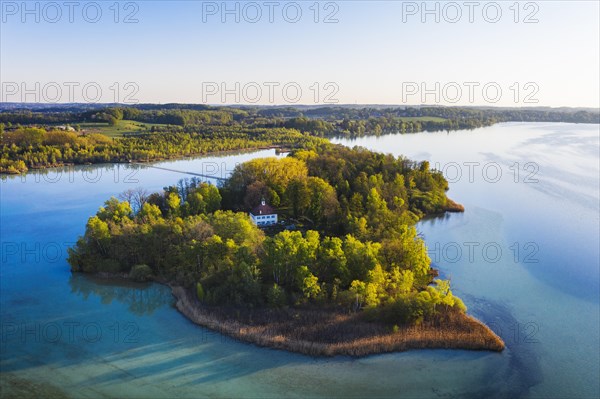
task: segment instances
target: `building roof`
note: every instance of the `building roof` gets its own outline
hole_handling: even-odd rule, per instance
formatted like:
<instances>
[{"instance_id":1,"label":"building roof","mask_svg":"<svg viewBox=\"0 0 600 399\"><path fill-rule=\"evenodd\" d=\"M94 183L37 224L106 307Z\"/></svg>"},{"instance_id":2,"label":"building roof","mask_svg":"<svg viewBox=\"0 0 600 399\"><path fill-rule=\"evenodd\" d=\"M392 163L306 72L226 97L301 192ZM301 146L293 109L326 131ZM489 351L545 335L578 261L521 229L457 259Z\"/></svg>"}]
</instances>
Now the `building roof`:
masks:
<instances>
[{"instance_id":1,"label":"building roof","mask_svg":"<svg viewBox=\"0 0 600 399\"><path fill-rule=\"evenodd\" d=\"M251 214L256 216L257 215L267 215L276 214L276 213L275 209L270 206L263 200L260 205L252 209Z\"/></svg>"}]
</instances>

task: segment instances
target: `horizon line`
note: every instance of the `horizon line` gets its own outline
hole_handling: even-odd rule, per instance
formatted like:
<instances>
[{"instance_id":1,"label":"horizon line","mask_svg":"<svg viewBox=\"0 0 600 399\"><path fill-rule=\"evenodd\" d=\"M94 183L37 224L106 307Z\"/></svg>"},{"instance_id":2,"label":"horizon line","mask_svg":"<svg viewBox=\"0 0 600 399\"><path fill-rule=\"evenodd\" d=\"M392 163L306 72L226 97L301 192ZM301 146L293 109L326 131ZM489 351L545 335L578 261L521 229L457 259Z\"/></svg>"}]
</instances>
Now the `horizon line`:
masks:
<instances>
[{"instance_id":1,"label":"horizon line","mask_svg":"<svg viewBox=\"0 0 600 399\"><path fill-rule=\"evenodd\" d=\"M132 107L148 105L185 105L189 106L226 107L233 108L237 107L254 108L284 108L311 107L324 108L347 107L378 107L401 108L480 108L503 109L534 109L538 108L559 109L583 109L596 110L600 111L600 105L596 106L581 106L563 105L559 106L551 105L506 106L500 105L479 105L475 104L465 105L423 104L365 103L347 103L331 104L327 103L319 104L246 104L224 103L204 103L182 102L140 102L133 104L129 103L109 102L99 102L95 103L87 102L59 102L55 103L33 102L8 102L0 101L0 106L5 105L53 106L80 106L84 105L93 106L117 106Z\"/></svg>"}]
</instances>

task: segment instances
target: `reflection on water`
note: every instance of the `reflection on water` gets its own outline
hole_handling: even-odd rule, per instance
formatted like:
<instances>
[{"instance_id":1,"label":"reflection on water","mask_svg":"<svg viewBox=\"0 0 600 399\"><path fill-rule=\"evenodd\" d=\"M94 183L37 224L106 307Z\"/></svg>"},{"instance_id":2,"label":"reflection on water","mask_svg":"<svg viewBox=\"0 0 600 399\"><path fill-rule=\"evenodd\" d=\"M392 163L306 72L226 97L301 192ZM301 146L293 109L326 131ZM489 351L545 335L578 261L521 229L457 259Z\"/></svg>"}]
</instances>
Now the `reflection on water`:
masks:
<instances>
[{"instance_id":1,"label":"reflection on water","mask_svg":"<svg viewBox=\"0 0 600 399\"><path fill-rule=\"evenodd\" d=\"M69 280L69 284L71 288L71 292L82 297L83 300L87 300L90 295L98 296L101 300L101 304L110 304L115 300L124 304L131 313L140 316L153 314L155 310L161 307L174 304L174 297L172 296L170 288L156 283L141 283L131 282L119 279L115 279L95 278L76 273L71 276Z\"/></svg>"}]
</instances>

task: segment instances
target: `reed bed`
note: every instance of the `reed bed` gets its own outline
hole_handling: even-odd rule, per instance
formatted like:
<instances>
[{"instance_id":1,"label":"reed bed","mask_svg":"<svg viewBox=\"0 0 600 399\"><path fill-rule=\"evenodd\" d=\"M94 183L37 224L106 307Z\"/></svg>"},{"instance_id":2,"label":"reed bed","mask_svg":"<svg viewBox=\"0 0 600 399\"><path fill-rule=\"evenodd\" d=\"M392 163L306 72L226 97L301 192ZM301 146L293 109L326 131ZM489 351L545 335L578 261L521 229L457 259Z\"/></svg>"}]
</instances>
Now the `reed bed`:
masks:
<instances>
[{"instance_id":1,"label":"reed bed","mask_svg":"<svg viewBox=\"0 0 600 399\"><path fill-rule=\"evenodd\" d=\"M447 201L446 206L443 211L452 212L456 212L461 213L465 211L465 209L463 205L456 202L448 198Z\"/></svg>"},{"instance_id":2,"label":"reed bed","mask_svg":"<svg viewBox=\"0 0 600 399\"><path fill-rule=\"evenodd\" d=\"M389 352L404 351L414 349L457 349L503 351L504 343L493 331L473 317L457 312L445 312L432 320L428 320L417 326L400 326L394 329L385 324L366 321L360 313L342 313L332 310L320 310L289 308L283 309L256 309L250 310L224 307L204 306L197 299L194 293L181 287L171 287L174 295L177 299L176 306L179 311L195 323L239 340L265 347L280 349L312 356L332 356L343 355L356 357Z\"/></svg>"}]
</instances>

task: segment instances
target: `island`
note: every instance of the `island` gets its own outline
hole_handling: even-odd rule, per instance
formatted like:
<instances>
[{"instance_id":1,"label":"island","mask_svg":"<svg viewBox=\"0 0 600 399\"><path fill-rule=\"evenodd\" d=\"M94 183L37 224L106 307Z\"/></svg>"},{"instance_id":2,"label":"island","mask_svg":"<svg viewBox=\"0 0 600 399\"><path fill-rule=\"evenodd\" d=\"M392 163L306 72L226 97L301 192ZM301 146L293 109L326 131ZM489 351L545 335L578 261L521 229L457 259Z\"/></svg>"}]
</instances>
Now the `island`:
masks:
<instances>
[{"instance_id":1,"label":"island","mask_svg":"<svg viewBox=\"0 0 600 399\"><path fill-rule=\"evenodd\" d=\"M439 278L414 225L423 217L464 209L447 197L448 183L440 172L432 169L427 161L415 162L408 159L311 139L285 157L255 159L236 166L229 179L216 186L196 178L184 179L160 192L148 193L143 189L132 189L108 200L87 223L85 233L69 251L68 261L73 272L162 283L171 287L179 311L195 323L249 343L316 356L357 356L424 348L445 348L502 351L505 344L491 329L467 314L463 301L452 293L450 282Z\"/></svg>"}]
</instances>

